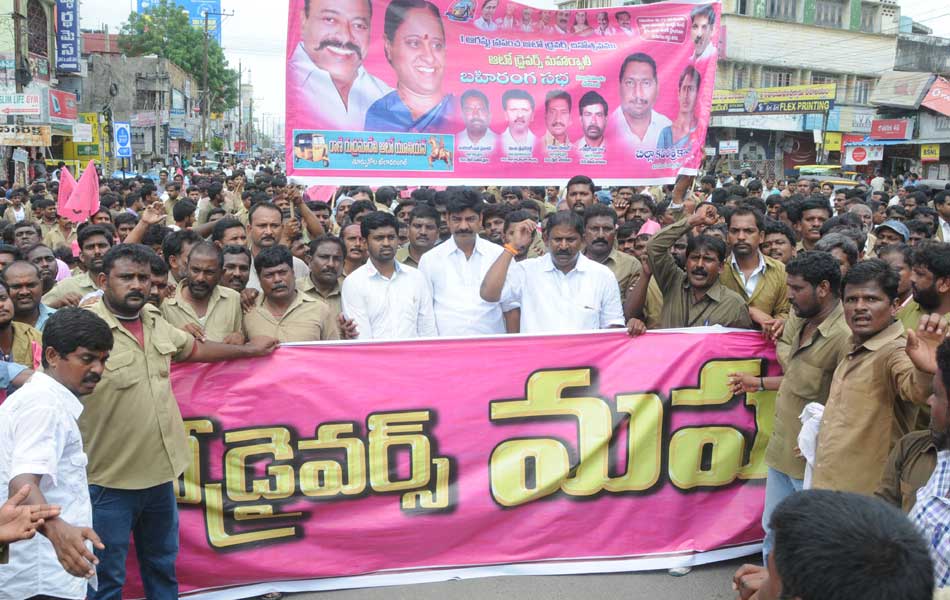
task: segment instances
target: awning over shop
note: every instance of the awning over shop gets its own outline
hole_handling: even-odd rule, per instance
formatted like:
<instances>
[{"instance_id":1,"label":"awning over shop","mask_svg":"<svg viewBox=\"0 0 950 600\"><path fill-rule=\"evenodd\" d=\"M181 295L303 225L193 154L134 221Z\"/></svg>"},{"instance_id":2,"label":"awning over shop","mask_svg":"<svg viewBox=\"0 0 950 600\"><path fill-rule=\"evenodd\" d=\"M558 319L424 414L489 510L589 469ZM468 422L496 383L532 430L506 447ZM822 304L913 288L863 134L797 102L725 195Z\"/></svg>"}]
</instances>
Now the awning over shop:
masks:
<instances>
[{"instance_id":1,"label":"awning over shop","mask_svg":"<svg viewBox=\"0 0 950 600\"><path fill-rule=\"evenodd\" d=\"M933 73L923 73L888 71L883 73L872 93L869 100L871 104L916 110L929 90L935 77Z\"/></svg>"}]
</instances>

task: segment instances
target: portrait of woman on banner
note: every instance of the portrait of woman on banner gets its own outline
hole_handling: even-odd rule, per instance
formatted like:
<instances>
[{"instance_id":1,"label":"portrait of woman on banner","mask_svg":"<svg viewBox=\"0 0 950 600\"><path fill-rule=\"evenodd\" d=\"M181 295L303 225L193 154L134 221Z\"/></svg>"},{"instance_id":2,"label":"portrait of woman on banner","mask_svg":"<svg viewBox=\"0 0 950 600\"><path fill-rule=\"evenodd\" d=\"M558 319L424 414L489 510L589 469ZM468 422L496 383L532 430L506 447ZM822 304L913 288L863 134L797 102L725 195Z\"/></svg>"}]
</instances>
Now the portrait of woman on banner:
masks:
<instances>
[{"instance_id":1,"label":"portrait of woman on banner","mask_svg":"<svg viewBox=\"0 0 950 600\"><path fill-rule=\"evenodd\" d=\"M366 112L365 131L400 132L446 132L458 127L457 103L452 95L444 93L442 88L446 57L445 33L439 10L434 4L425 0L393 0L387 8L384 21L384 45L385 55L397 77L396 89L378 100Z\"/></svg>"},{"instance_id":2,"label":"portrait of woman on banner","mask_svg":"<svg viewBox=\"0 0 950 600\"><path fill-rule=\"evenodd\" d=\"M701 76L694 66L688 65L684 70L679 79L678 94L678 112L671 125L666 127L660 132L657 144L657 149L686 149L699 124L696 109L697 100L700 88Z\"/></svg>"}]
</instances>

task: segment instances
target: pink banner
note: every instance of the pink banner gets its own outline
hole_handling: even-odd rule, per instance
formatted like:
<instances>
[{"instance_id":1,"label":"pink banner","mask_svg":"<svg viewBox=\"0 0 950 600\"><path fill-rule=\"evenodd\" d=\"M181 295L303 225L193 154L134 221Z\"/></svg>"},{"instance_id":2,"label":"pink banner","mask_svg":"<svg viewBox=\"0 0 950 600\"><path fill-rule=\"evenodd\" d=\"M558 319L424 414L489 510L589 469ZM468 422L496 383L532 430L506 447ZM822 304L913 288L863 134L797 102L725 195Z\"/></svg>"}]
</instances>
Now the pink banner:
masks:
<instances>
[{"instance_id":1,"label":"pink banner","mask_svg":"<svg viewBox=\"0 0 950 600\"><path fill-rule=\"evenodd\" d=\"M672 183L678 174L694 174L701 163L714 86L720 29L721 4L687 0L609 9L541 10L506 0L374 0L337 3L326 0L291 0L287 41L286 139L288 173L301 181L313 177L332 184L507 183L561 184L572 174L585 173L599 183Z\"/></svg>"},{"instance_id":2,"label":"pink banner","mask_svg":"<svg viewBox=\"0 0 950 600\"><path fill-rule=\"evenodd\" d=\"M493 566L520 563L522 572L587 572L657 568L722 559L724 549L749 548L761 539L760 520L764 497L764 455L774 413L774 391L732 396L726 376L735 371L777 375L773 349L752 332L705 333L650 333L632 340L623 333L502 337L382 343L346 342L281 348L267 359L175 368L172 380L190 436L194 460L180 486L181 552L177 566L182 592L244 585L213 596L238 598L269 590L295 591L373 585L357 576L385 572L403 582L490 574ZM142 595L135 582L125 596Z\"/></svg>"}]
</instances>

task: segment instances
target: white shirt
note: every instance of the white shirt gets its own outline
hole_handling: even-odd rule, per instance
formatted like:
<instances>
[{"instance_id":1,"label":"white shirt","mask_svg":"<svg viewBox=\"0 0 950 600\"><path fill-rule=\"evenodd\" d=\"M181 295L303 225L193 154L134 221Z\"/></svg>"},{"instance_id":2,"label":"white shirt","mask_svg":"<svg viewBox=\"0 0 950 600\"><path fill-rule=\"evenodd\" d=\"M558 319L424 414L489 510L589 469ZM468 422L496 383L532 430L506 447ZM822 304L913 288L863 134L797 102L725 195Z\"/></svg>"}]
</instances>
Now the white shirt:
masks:
<instances>
[{"instance_id":1,"label":"white shirt","mask_svg":"<svg viewBox=\"0 0 950 600\"><path fill-rule=\"evenodd\" d=\"M290 89L300 97L308 100L308 109L324 122L313 125L338 129L363 130L366 112L375 101L392 91L390 87L378 78L370 74L361 66L349 91L346 106L328 73L316 66L306 53L301 41L293 52L288 71Z\"/></svg>"},{"instance_id":2,"label":"white shirt","mask_svg":"<svg viewBox=\"0 0 950 600\"><path fill-rule=\"evenodd\" d=\"M485 133L477 143L472 141L468 134L467 130L462 130L456 137L456 151L464 153L469 152L488 153L492 151L497 143L497 135L488 128Z\"/></svg>"},{"instance_id":3,"label":"white shirt","mask_svg":"<svg viewBox=\"0 0 950 600\"><path fill-rule=\"evenodd\" d=\"M92 527L92 511L86 474L87 459L77 421L84 407L77 398L56 380L42 373L33 374L23 387L8 397L0 407L0 505L8 499L8 482L17 475L30 474L41 475L40 490L49 504L61 506L60 518L71 525L81 527ZM69 575L58 562L54 548L46 537L39 533L32 539L11 544L9 565L0 566L0 598L25 598L37 595L81 599L86 597L88 580Z\"/></svg>"},{"instance_id":4,"label":"white shirt","mask_svg":"<svg viewBox=\"0 0 950 600\"><path fill-rule=\"evenodd\" d=\"M943 240L946 242L950 242L950 224L941 217L938 216L938 223L943 235Z\"/></svg>"},{"instance_id":5,"label":"white shirt","mask_svg":"<svg viewBox=\"0 0 950 600\"><path fill-rule=\"evenodd\" d=\"M617 281L610 269L587 258L580 252L575 267L566 275L554 265L550 254L516 263L510 266L505 288L511 288L510 295L521 303L521 333L545 333L563 331L579 331L603 329L613 326L624 326L625 322Z\"/></svg>"},{"instance_id":6,"label":"white shirt","mask_svg":"<svg viewBox=\"0 0 950 600\"><path fill-rule=\"evenodd\" d=\"M494 303L485 302L480 296L480 286L487 272L503 251L502 247L483 239L476 234L475 248L468 260L451 237L423 255L418 268L426 277L432 290L433 306L437 330L440 336L466 336L502 334L506 333L503 313L518 307L517 303L503 293L501 301Z\"/></svg>"},{"instance_id":7,"label":"white shirt","mask_svg":"<svg viewBox=\"0 0 950 600\"><path fill-rule=\"evenodd\" d=\"M298 279L309 276L310 272L309 265L297 257L293 257L293 262L294 278ZM246 287L250 289L254 289L258 291L262 291L259 278L252 260L249 279Z\"/></svg>"},{"instance_id":8,"label":"white shirt","mask_svg":"<svg viewBox=\"0 0 950 600\"><path fill-rule=\"evenodd\" d=\"M873 192L874 191L883 191L885 182L885 178L878 176L872 179L869 184Z\"/></svg>"},{"instance_id":9,"label":"white shirt","mask_svg":"<svg viewBox=\"0 0 950 600\"><path fill-rule=\"evenodd\" d=\"M472 23L480 30L485 31L494 31L497 29L497 25L491 21L485 20L483 16L481 16Z\"/></svg>"},{"instance_id":10,"label":"white shirt","mask_svg":"<svg viewBox=\"0 0 950 600\"><path fill-rule=\"evenodd\" d=\"M346 317L355 321L360 339L406 339L420 337L437 337L437 333L432 305L432 297L428 282L423 274L414 268L395 262L395 271L390 279L379 273L372 261L368 261L345 278L342 288L342 309Z\"/></svg>"},{"instance_id":11,"label":"white shirt","mask_svg":"<svg viewBox=\"0 0 950 600\"><path fill-rule=\"evenodd\" d=\"M608 125L608 130L613 132L620 138L622 142L635 149L655 150L660 132L666 127L671 126L671 119L651 109L651 121L644 136L640 138L631 131L623 113L622 108L618 107L611 114Z\"/></svg>"},{"instance_id":12,"label":"white shirt","mask_svg":"<svg viewBox=\"0 0 950 600\"><path fill-rule=\"evenodd\" d=\"M766 263L761 252L758 253L759 264L747 279L736 261L735 255L730 255L732 267L741 280L748 296L752 296L759 282L766 269Z\"/></svg>"},{"instance_id":13,"label":"white shirt","mask_svg":"<svg viewBox=\"0 0 950 600\"><path fill-rule=\"evenodd\" d=\"M510 132L510 128L506 128L501 137L502 145L504 149L504 153L508 155L532 155L536 139L535 135L529 129L527 132L527 141L523 143L516 141Z\"/></svg>"}]
</instances>

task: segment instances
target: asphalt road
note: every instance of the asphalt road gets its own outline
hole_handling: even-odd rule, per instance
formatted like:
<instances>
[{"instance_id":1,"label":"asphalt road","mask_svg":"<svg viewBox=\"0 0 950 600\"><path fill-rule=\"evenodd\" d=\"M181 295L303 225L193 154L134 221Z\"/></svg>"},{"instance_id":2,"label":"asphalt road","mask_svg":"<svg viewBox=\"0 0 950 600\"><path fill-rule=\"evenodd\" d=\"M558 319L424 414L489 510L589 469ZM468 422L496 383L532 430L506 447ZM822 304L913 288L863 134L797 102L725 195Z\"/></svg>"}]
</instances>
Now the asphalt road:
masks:
<instances>
[{"instance_id":1,"label":"asphalt road","mask_svg":"<svg viewBox=\"0 0 950 600\"><path fill-rule=\"evenodd\" d=\"M696 567L687 576L672 577L665 571L657 571L622 574L547 576L497 577L451 581L436 583L300 594L288 594L283 597L289 600L490 600L498 599L591 600L623 599L628 600L732 600L736 597L731 588L731 577L740 564L757 559L752 557Z\"/></svg>"}]
</instances>

